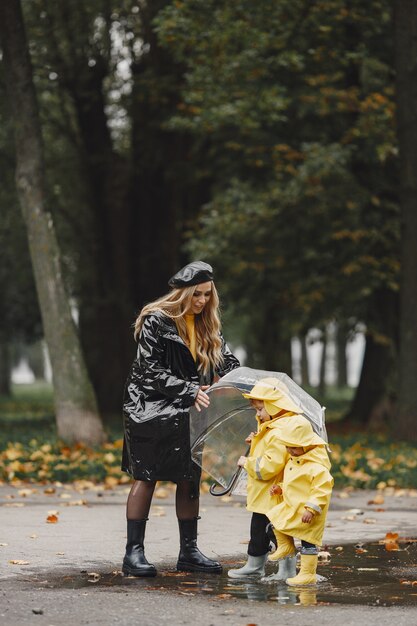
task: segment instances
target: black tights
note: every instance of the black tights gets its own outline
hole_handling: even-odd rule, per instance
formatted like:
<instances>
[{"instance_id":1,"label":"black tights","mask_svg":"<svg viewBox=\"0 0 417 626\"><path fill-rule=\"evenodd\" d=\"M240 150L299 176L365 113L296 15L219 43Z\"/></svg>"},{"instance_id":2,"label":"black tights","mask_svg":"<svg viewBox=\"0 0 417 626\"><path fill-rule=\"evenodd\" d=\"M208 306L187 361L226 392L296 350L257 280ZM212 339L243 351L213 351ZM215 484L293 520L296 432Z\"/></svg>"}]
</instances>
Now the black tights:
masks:
<instances>
[{"instance_id":1,"label":"black tights","mask_svg":"<svg viewBox=\"0 0 417 626\"><path fill-rule=\"evenodd\" d=\"M254 512L252 515L250 533L250 541L248 547L248 555L253 556L262 556L269 552L270 546L270 540L266 533L266 528L270 522L266 515Z\"/></svg>"},{"instance_id":2,"label":"black tights","mask_svg":"<svg viewBox=\"0 0 417 626\"><path fill-rule=\"evenodd\" d=\"M145 481L135 480L133 484L128 497L126 515L128 520L143 520L148 518L151 504L156 484L156 481ZM198 517L199 507L199 498L194 496L195 487L191 481L184 480L177 482L176 495L176 512L178 520L192 519Z\"/></svg>"}]
</instances>

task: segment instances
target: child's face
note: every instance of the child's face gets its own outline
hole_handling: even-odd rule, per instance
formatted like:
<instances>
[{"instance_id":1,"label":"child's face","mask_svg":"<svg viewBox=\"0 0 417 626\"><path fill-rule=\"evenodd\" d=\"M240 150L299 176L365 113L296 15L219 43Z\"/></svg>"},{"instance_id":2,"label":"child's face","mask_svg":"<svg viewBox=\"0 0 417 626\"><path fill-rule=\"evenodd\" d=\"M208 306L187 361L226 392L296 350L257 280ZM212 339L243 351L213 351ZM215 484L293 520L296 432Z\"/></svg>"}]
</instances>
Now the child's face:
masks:
<instances>
[{"instance_id":1,"label":"child's face","mask_svg":"<svg viewBox=\"0 0 417 626\"><path fill-rule=\"evenodd\" d=\"M251 400L251 404L256 410L257 416L261 422L262 423L271 419L270 415L266 412L264 405L264 402L261 400Z\"/></svg>"},{"instance_id":2,"label":"child's face","mask_svg":"<svg viewBox=\"0 0 417 626\"><path fill-rule=\"evenodd\" d=\"M286 448L288 452L291 456L297 457L303 455L304 453L304 448L302 447L294 447L286 446Z\"/></svg>"}]
</instances>

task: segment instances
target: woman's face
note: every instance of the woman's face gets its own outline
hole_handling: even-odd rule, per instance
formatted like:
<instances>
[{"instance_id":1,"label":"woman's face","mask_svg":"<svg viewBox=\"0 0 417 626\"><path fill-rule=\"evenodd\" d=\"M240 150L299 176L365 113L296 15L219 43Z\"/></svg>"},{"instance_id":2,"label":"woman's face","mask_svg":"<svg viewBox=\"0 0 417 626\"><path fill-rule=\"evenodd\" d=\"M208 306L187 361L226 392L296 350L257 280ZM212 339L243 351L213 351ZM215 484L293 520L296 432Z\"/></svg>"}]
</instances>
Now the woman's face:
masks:
<instances>
[{"instance_id":1,"label":"woman's face","mask_svg":"<svg viewBox=\"0 0 417 626\"><path fill-rule=\"evenodd\" d=\"M207 282L196 285L195 290L192 296L190 310L191 313L196 314L200 314L210 299L212 291L212 281Z\"/></svg>"}]
</instances>

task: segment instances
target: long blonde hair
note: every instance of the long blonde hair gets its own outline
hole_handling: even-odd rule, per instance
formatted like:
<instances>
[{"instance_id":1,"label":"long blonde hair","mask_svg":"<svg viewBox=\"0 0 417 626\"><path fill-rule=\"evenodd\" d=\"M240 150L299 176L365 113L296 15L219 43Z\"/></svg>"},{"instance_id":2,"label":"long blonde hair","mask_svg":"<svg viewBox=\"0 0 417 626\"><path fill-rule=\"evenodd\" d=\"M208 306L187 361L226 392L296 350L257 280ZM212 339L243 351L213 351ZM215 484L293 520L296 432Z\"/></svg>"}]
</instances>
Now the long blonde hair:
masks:
<instances>
[{"instance_id":1,"label":"long blonde hair","mask_svg":"<svg viewBox=\"0 0 417 626\"><path fill-rule=\"evenodd\" d=\"M221 325L219 311L219 297L213 281L210 298L200 314L195 315L196 350L198 369L207 374L211 368L216 369L223 361L221 349L222 343L220 336ZM144 306L136 320L134 327L134 335L136 340L143 326L145 317L151 313L160 312L175 321L180 337L187 345L189 344L184 314L190 309L193 295L197 285L187 287L174 289L160 298Z\"/></svg>"}]
</instances>

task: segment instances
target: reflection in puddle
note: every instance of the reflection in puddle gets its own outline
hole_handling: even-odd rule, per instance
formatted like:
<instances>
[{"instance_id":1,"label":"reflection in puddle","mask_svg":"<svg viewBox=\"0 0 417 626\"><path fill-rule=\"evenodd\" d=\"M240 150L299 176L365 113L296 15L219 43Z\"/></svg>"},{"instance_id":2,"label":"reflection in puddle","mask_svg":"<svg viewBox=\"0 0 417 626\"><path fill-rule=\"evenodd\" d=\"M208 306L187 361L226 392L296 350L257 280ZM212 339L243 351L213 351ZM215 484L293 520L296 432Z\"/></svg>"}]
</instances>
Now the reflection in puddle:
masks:
<instances>
[{"instance_id":1,"label":"reflection in puddle","mask_svg":"<svg viewBox=\"0 0 417 626\"><path fill-rule=\"evenodd\" d=\"M319 574L325 577L324 581L314 586L304 587L289 587L284 582L264 583L259 580L248 581L228 578L226 570L236 566L236 561L224 563L224 572L221 576L169 571L161 571L155 579L143 578L123 577L119 570L111 573L95 572L84 572L45 579L37 583L40 588L70 588L74 589L90 587L119 589L124 591L131 586L151 591L166 591L184 595L206 594L220 599L237 598L258 601L272 601L284 605L352 604L390 606L403 606L417 604L417 542L402 543L400 550L392 551L386 549L384 545L370 544L361 547L345 546L341 549L330 548L330 560L319 565Z\"/></svg>"}]
</instances>

